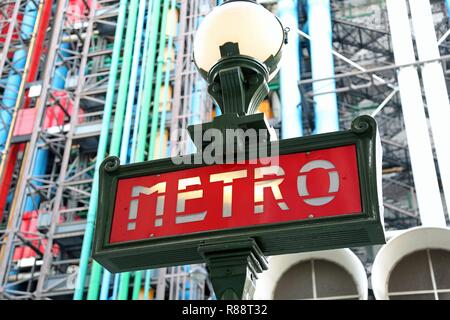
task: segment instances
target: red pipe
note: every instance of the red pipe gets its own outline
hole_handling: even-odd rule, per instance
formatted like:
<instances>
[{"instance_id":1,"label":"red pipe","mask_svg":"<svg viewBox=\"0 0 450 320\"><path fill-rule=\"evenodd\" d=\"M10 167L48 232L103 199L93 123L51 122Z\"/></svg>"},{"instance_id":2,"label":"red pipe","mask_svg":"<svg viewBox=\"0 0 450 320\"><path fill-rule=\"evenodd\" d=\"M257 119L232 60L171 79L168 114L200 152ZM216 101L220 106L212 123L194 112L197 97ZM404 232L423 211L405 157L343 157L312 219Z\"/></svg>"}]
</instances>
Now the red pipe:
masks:
<instances>
[{"instance_id":1,"label":"red pipe","mask_svg":"<svg viewBox=\"0 0 450 320\"><path fill-rule=\"evenodd\" d=\"M35 46L30 58L31 60L29 70L26 79L26 83L33 82L36 78L40 60L43 50L43 45L47 31L51 15L52 4L53 0L45 0L42 15L39 24L35 42ZM0 221L1 221L3 213L7 200L8 192L10 187L12 176L16 163L19 149L24 150L24 143L21 144L12 144L6 161L4 172L0 182ZM23 108L29 108L30 99L26 92ZM14 128L9 129L13 130Z\"/></svg>"},{"instance_id":2,"label":"red pipe","mask_svg":"<svg viewBox=\"0 0 450 320\"><path fill-rule=\"evenodd\" d=\"M43 43L45 39L47 29L49 24L51 13L52 4L52 0L45 1L41 20L40 19L40 24L38 28L38 33L36 37L36 44L31 56L31 63L27 77L27 83L34 81L37 75L39 64L40 58L42 54L43 50ZM29 104L29 99L28 94L26 94L23 108L28 108Z\"/></svg>"},{"instance_id":3,"label":"red pipe","mask_svg":"<svg viewBox=\"0 0 450 320\"><path fill-rule=\"evenodd\" d=\"M2 216L6 202L13 173L19 149L19 144L12 144L9 153L6 159L5 169L4 173L3 178L0 185L0 222L2 217Z\"/></svg>"}]
</instances>

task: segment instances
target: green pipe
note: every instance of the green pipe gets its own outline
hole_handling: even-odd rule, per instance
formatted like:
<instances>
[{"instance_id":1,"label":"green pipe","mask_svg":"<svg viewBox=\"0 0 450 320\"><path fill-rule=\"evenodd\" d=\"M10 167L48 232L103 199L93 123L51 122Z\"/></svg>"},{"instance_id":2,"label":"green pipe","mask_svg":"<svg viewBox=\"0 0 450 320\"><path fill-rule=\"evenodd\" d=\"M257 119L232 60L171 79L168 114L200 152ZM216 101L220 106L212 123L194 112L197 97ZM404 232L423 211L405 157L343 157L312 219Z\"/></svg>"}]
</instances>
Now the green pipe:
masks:
<instances>
[{"instance_id":1,"label":"green pipe","mask_svg":"<svg viewBox=\"0 0 450 320\"><path fill-rule=\"evenodd\" d=\"M123 64L122 66L117 99L110 149L110 155L119 156L120 150L124 119L125 110L127 99L133 53L138 7L138 0L131 0L129 8L127 27L125 39L123 58ZM128 290L130 274L128 271L120 275L120 280L118 296L118 300L126 300L128 296ZM97 292L100 286L100 282L97 282L95 288Z\"/></svg>"},{"instance_id":2,"label":"green pipe","mask_svg":"<svg viewBox=\"0 0 450 320\"><path fill-rule=\"evenodd\" d=\"M131 276L131 273L129 272L125 272L120 274L119 283L118 295L117 300L127 300L128 298L129 285L129 281Z\"/></svg>"},{"instance_id":3,"label":"green pipe","mask_svg":"<svg viewBox=\"0 0 450 320\"><path fill-rule=\"evenodd\" d=\"M155 86L155 92L153 104L152 119L151 126L150 143L148 155L148 160L152 160L154 153L156 136L158 125L158 114L160 99L160 91L162 84L164 57L164 50L166 46L166 33L167 15L169 7L169 0L164 0L163 11L163 15L161 25L159 44L159 48L157 66L157 70ZM162 137L159 138L162 139Z\"/></svg>"},{"instance_id":4,"label":"green pipe","mask_svg":"<svg viewBox=\"0 0 450 320\"><path fill-rule=\"evenodd\" d=\"M132 140L130 160L132 163L136 162L137 139L137 135L139 131L139 124L141 111L143 103L142 104L144 92L145 75L144 72L146 68L148 61L148 55L150 38L152 34L152 17L154 9L154 0L148 0L148 7L147 18L145 26L145 37L143 51L141 67L141 73L139 81L139 87L136 108L134 123ZM147 122L145 125L148 126Z\"/></svg>"},{"instance_id":5,"label":"green pipe","mask_svg":"<svg viewBox=\"0 0 450 320\"><path fill-rule=\"evenodd\" d=\"M145 78L143 71L146 69L147 61L147 56L149 45L150 36L152 35L151 25L152 21L151 19L154 11L155 10L154 5L152 7L152 0L148 0L148 9L146 25L145 30L145 36L141 69L141 77L139 85L138 98L136 109L136 116L135 123L133 131L130 162L134 164L136 156L137 139L137 135L139 128L140 112L142 104L141 102L143 97L143 86ZM132 296L132 300L138 300L141 287L142 277L142 271L137 271L134 276L134 280ZM144 125L145 126L149 125L146 122Z\"/></svg>"},{"instance_id":6,"label":"green pipe","mask_svg":"<svg viewBox=\"0 0 450 320\"><path fill-rule=\"evenodd\" d=\"M148 126L148 121L152 95L154 71L155 69L156 52L158 36L158 30L161 14L161 0L155 0L153 2L151 22L151 26L148 31L151 32L150 44L148 48L146 65L145 68L145 83L143 93L143 105L141 110L137 143L135 161L140 162L144 161L144 155L146 146ZM148 269L145 276L144 295L144 299L148 301L148 293L150 281L149 276L150 272ZM135 279L135 284L139 279ZM137 277L141 276L140 272Z\"/></svg>"},{"instance_id":7,"label":"green pipe","mask_svg":"<svg viewBox=\"0 0 450 320\"><path fill-rule=\"evenodd\" d=\"M147 62L144 74L146 76L143 94L143 105L141 111L139 125L139 130L137 143L136 158L135 157L136 162L140 162L144 161L144 156L147 138L148 122L153 86L154 68L156 57L156 52L158 29L160 18L160 14L161 0L156 0L153 2L152 17L151 19L152 23L150 29L152 33L148 50L147 58Z\"/></svg>"},{"instance_id":8,"label":"green pipe","mask_svg":"<svg viewBox=\"0 0 450 320\"><path fill-rule=\"evenodd\" d=\"M121 136L122 136L123 122L126 100L128 89L129 75L131 67L131 61L135 30L134 29L136 24L137 2L139 0L131 0L129 7L126 36L125 37L124 49L122 65L119 83L119 89L117 98L111 142L109 151L109 155L119 155ZM96 263L93 268L91 275L91 280L89 284L88 296L88 300L97 300L98 298L100 288L101 280L102 267Z\"/></svg>"},{"instance_id":9,"label":"green pipe","mask_svg":"<svg viewBox=\"0 0 450 320\"><path fill-rule=\"evenodd\" d=\"M74 300L83 300L84 286L91 253L92 241L98 201L99 167L105 156L107 144L115 92L117 73L122 44L122 40L125 22L126 8L128 0L120 0L119 12L115 34L115 38L109 75L108 89L106 95L104 113L98 147L91 196L90 200L85 233L83 241L80 259L79 272L74 293ZM91 274L91 281L100 281L101 269L99 264L93 261L92 273L96 269L100 268L100 272L97 279L93 279Z\"/></svg>"},{"instance_id":10,"label":"green pipe","mask_svg":"<svg viewBox=\"0 0 450 320\"><path fill-rule=\"evenodd\" d=\"M148 124L148 119L153 86L154 67L156 58L156 52L158 29L160 17L161 0L153 0L151 8L151 12L150 25L148 21L146 39L149 38L149 43L147 49L144 53L143 60L143 66L142 76L145 77L144 82L144 88L142 91L142 105L140 111L138 129L138 135L136 147L136 150L132 150L133 157L132 162L140 162L144 161L144 156L146 144L146 139ZM132 299L136 300L139 296L140 285L142 278L142 273L138 271L135 275ZM148 294L144 292L144 297L148 298ZM146 274L146 284L147 282L147 272Z\"/></svg>"},{"instance_id":11,"label":"green pipe","mask_svg":"<svg viewBox=\"0 0 450 320\"><path fill-rule=\"evenodd\" d=\"M166 32L167 17L169 6L169 0L164 0L159 43L158 58L157 77L155 87L155 96L153 106L150 141L150 149L148 153L148 159L153 159L154 147L156 138L157 120L160 96L160 91L162 83L162 69L164 61L164 48L166 45ZM142 110L139 131L139 136L136 157L136 161L144 161L144 154L147 137L148 120L152 90L154 71L154 67L156 55L156 50L157 32L154 32L152 39L150 61L147 66L150 70L146 70L149 77L146 81L147 89L144 90L144 105ZM150 285L151 270L147 270L146 273L144 289L144 299L148 301L148 292ZM152 27L153 30L157 30L159 22L159 10L155 10L157 15L154 21L155 23ZM156 8L160 9L161 5L161 0L157 0L155 4Z\"/></svg>"},{"instance_id":12,"label":"green pipe","mask_svg":"<svg viewBox=\"0 0 450 320\"><path fill-rule=\"evenodd\" d=\"M169 50L173 49L173 39L174 37L172 32L169 36L168 41L167 47L168 51L168 57L166 61L166 67L164 79L164 86L163 99L161 116L160 125L160 140L159 153L158 151L159 158L167 156L164 154L162 154L163 148L163 143L164 141L163 136L166 125L166 108L168 97L168 91L171 69L172 61ZM171 0L171 10L174 10L176 4L175 0ZM176 20L172 22L176 25ZM175 27L174 25L170 27Z\"/></svg>"},{"instance_id":13,"label":"green pipe","mask_svg":"<svg viewBox=\"0 0 450 320\"><path fill-rule=\"evenodd\" d=\"M123 62L120 79L113 127L113 131L110 148L110 156L119 156L120 150L125 111L127 99L130 76L131 65L132 61L136 24L137 18L138 0L131 0L129 10L123 57Z\"/></svg>"},{"instance_id":14,"label":"green pipe","mask_svg":"<svg viewBox=\"0 0 450 320\"><path fill-rule=\"evenodd\" d=\"M88 292L87 296L87 300L96 300L98 299L100 283L101 282L101 278L103 267L95 261L93 261L93 262L89 284Z\"/></svg>"},{"instance_id":15,"label":"green pipe","mask_svg":"<svg viewBox=\"0 0 450 320\"><path fill-rule=\"evenodd\" d=\"M139 298L139 293L141 288L142 276L142 271L136 271L134 275L133 291L132 294L132 300L138 300Z\"/></svg>"}]
</instances>

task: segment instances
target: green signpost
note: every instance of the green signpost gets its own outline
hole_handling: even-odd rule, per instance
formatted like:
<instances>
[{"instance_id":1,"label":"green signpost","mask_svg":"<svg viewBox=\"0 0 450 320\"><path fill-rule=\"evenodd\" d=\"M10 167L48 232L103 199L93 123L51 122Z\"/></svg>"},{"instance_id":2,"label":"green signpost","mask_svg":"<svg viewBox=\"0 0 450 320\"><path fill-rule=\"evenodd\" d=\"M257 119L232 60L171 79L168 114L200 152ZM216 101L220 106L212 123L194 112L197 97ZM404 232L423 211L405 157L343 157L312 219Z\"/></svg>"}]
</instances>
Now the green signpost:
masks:
<instances>
[{"instance_id":1,"label":"green signpost","mask_svg":"<svg viewBox=\"0 0 450 320\"><path fill-rule=\"evenodd\" d=\"M268 268L264 256L385 243L381 213L380 186L380 147L378 143L376 122L370 116L363 116L353 120L351 130L272 142L279 147L279 167L285 171L285 179L279 186L288 210L283 210L279 206L274 192L269 191L263 201L267 209L262 214L252 210L255 199L254 185L259 181L248 173L246 178L233 180L236 185L232 194L235 199L228 217L223 216L224 204L222 200L227 186L209 182L211 174L254 170L275 167L272 165L250 164L249 152L254 146L246 146L245 163L240 165L222 165L194 164L197 155L189 155L192 164L175 164L182 162L180 158L171 158L126 165L120 165L117 157L106 158L100 168L100 195L93 253L94 259L112 272L118 272L206 262L210 270L213 285L219 296L228 289L227 283L232 286L233 295L241 299L244 282L238 280L240 290L229 282L234 274L254 280L257 273ZM326 161L334 165L337 173L339 188L326 195L322 194L331 188L332 180L327 177L327 169L319 167L309 171L310 178L301 179L300 168L315 161ZM179 188L179 176L186 180L198 177L201 184L192 185L198 193L202 189L203 195L197 199L184 197L190 188ZM313 193L306 196L300 185L303 180L307 181L305 187L313 191L315 187L320 198L335 197L322 205L312 202ZM186 217L199 211L206 212L203 220L177 223L178 216ZM177 210L175 203L184 198L188 213ZM135 219L129 220L131 207L137 207ZM137 195L134 188L140 188L151 190ZM298 162L294 178L288 171ZM165 183L164 190L149 189ZM132 230L126 229L131 220L136 227ZM295 204L303 201L303 206L295 208ZM162 216L160 225L153 221ZM304 164L309 155L313 160ZM237 197L242 192L247 193L242 198ZM315 171L318 181L313 180ZM273 174L266 177L279 177Z\"/></svg>"},{"instance_id":2,"label":"green signpost","mask_svg":"<svg viewBox=\"0 0 450 320\"><path fill-rule=\"evenodd\" d=\"M189 133L197 148L195 154L126 165L120 165L118 157L106 158L100 168L100 191L93 252L93 258L112 273L206 262L216 295L219 299L251 299L258 273L268 268L265 256L384 243L381 189L381 148L375 120L367 115L356 118L348 131L329 133L277 141L261 113L253 114L269 91L268 83L277 72L283 45L287 40L287 31L276 17L255 2L234 0L225 2L205 18L198 30L194 45L195 62L200 73L208 83L208 92L224 114L210 122L189 127ZM248 28L223 30L219 33L214 31L238 14L244 14ZM255 46L263 41L267 46Z\"/></svg>"}]
</instances>

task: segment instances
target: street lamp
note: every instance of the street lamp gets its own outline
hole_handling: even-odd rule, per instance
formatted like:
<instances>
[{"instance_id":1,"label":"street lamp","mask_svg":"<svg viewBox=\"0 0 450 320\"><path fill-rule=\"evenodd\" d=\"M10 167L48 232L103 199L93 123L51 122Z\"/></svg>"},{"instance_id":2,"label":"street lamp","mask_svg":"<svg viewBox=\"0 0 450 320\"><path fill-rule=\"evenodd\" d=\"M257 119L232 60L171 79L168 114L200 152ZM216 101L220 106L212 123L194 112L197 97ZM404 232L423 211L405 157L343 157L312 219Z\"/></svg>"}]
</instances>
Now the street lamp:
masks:
<instances>
[{"instance_id":1,"label":"street lamp","mask_svg":"<svg viewBox=\"0 0 450 320\"><path fill-rule=\"evenodd\" d=\"M287 41L286 35L287 31L276 16L254 1L248 0L230 0L217 7L204 18L197 31L194 41L194 61L202 77L208 82L208 92L224 114L236 114L240 116L254 113L269 92L268 82L276 75L281 57L283 44Z\"/></svg>"},{"instance_id":2,"label":"street lamp","mask_svg":"<svg viewBox=\"0 0 450 320\"><path fill-rule=\"evenodd\" d=\"M258 129L257 137L260 145L267 143L274 138L273 131L267 123L262 113L255 114L258 107L269 92L268 82L274 78L279 69L283 46L287 41L287 31L278 18L262 6L251 0L230 0L217 7L204 18L195 35L193 51L194 62L199 72L208 84L208 92L222 112L222 116L216 117L212 122L194 125L187 127L192 139L196 145L198 151L202 151L209 144L202 141L196 141L196 131L204 132L209 129L218 129L227 135L229 129L241 133L236 142L227 138L223 140L225 154L237 155L234 150L239 153L245 152L251 148L246 142L244 130ZM198 251L203 257L209 271L211 282L217 297L221 299L248 299L254 294L256 275L267 268L267 261L254 239L245 238L235 241L220 243L211 242L199 246ZM215 145L221 143L214 140Z\"/></svg>"},{"instance_id":3,"label":"street lamp","mask_svg":"<svg viewBox=\"0 0 450 320\"><path fill-rule=\"evenodd\" d=\"M104 160L99 169L99 200L93 257L112 273L195 263L205 263L217 299L249 299L253 295L257 275L268 268L266 256L385 243L380 197L381 157L376 120L366 115L356 118L348 131L309 136L272 142L263 137L269 129L262 113L253 113L268 91L267 83L276 73L286 32L277 18L253 1L227 1L205 18L196 36L194 52L196 65L208 83L208 90L224 113L210 122L187 127L198 151L189 155L127 165L120 165L119 158L113 156ZM328 182L309 178L315 169L327 170ZM224 133L244 132L237 140L219 137ZM196 132L212 133L196 142ZM212 155L222 163L208 163L206 156ZM193 270L191 277L204 277L202 270ZM257 129L258 142L250 138L252 129ZM220 150L220 145L233 148ZM186 200L190 209L185 211ZM269 146L272 154L267 155ZM258 151L266 149L263 155ZM272 153L273 145L277 153Z\"/></svg>"}]
</instances>

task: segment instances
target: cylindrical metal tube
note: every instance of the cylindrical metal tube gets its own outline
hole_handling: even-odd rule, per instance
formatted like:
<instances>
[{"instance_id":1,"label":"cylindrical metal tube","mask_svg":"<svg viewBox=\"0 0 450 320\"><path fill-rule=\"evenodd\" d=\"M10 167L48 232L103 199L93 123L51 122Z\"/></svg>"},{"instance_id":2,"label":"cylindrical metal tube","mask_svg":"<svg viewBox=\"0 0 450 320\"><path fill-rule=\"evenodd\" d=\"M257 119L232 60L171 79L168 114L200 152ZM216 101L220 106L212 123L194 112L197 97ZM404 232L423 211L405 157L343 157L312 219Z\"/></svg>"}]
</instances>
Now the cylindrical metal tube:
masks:
<instances>
[{"instance_id":1,"label":"cylindrical metal tube","mask_svg":"<svg viewBox=\"0 0 450 320\"><path fill-rule=\"evenodd\" d=\"M300 49L299 42L300 40L296 31L298 26L297 0L283 0L278 3L279 16L284 26L291 30L288 34L288 43L283 50L283 56L281 61L280 78L280 87L281 111L282 128L281 137L284 139L302 136L303 135L301 111L301 97L297 84L300 79Z\"/></svg>"},{"instance_id":2,"label":"cylindrical metal tube","mask_svg":"<svg viewBox=\"0 0 450 320\"><path fill-rule=\"evenodd\" d=\"M422 225L427 226L445 226L445 220L434 162L431 145L423 102L421 88L417 71L413 66L402 68L398 71L398 80L399 86L406 132L410 154L411 162L419 209ZM410 25L408 15L406 0L386 0L387 6L393 47L395 60L396 64L405 64L415 62L415 55L413 47Z\"/></svg>"},{"instance_id":3,"label":"cylindrical metal tube","mask_svg":"<svg viewBox=\"0 0 450 320\"><path fill-rule=\"evenodd\" d=\"M128 0L121 0L119 7L119 14L118 16L111 65L109 75L109 79L101 131L99 138L99 142L91 195L84 238L82 248L80 260L79 272L74 294L74 300L79 300L83 299L83 293L91 250L98 199L99 178L98 173L99 167L105 156L110 126L113 105L115 93L116 82L121 51L127 4ZM101 269L101 266L94 261L92 269Z\"/></svg>"}]
</instances>

